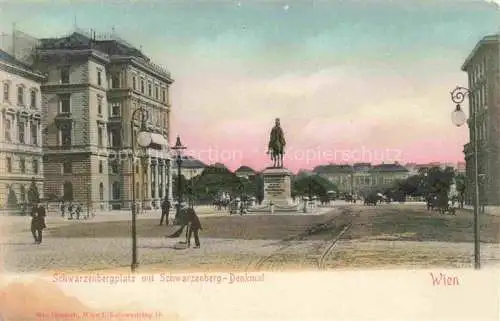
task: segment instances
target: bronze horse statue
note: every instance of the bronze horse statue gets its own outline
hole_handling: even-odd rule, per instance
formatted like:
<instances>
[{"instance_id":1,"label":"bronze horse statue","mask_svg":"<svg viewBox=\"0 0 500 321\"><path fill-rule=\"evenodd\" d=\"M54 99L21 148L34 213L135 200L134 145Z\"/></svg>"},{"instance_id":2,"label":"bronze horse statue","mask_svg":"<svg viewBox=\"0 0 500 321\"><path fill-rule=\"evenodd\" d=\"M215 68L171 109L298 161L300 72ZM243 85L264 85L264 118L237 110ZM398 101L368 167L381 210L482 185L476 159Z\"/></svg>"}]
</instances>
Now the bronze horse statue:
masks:
<instances>
[{"instance_id":1,"label":"bronze horse statue","mask_svg":"<svg viewBox=\"0 0 500 321\"><path fill-rule=\"evenodd\" d=\"M284 150L286 143L284 136L284 133L281 127L279 117L275 121L275 125L272 130L270 136L268 147L268 154L270 154L274 169L275 168L283 168L283 160Z\"/></svg>"}]
</instances>

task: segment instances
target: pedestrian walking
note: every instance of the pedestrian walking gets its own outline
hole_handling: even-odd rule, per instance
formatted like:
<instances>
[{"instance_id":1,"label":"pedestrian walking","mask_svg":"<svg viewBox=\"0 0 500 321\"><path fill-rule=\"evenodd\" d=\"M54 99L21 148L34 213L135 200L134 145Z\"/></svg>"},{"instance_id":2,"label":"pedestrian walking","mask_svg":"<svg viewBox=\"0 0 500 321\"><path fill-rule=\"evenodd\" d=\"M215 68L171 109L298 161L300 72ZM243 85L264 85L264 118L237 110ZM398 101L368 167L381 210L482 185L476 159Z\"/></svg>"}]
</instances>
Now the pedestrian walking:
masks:
<instances>
[{"instance_id":1,"label":"pedestrian walking","mask_svg":"<svg viewBox=\"0 0 500 321\"><path fill-rule=\"evenodd\" d=\"M69 217L68 219L72 220L73 218L73 211L74 207L73 203L70 203L68 206L68 211Z\"/></svg>"},{"instance_id":2,"label":"pedestrian walking","mask_svg":"<svg viewBox=\"0 0 500 321\"><path fill-rule=\"evenodd\" d=\"M82 210L82 207L80 203L78 203L76 207L76 219L78 220L80 219L80 215Z\"/></svg>"},{"instance_id":3,"label":"pedestrian walking","mask_svg":"<svg viewBox=\"0 0 500 321\"><path fill-rule=\"evenodd\" d=\"M195 208L188 208L186 211L186 220L188 224L188 228L187 247L190 247L191 236L194 235L195 245L194 249L195 248L200 248L199 231L199 230L203 230L202 229L201 223L194 209Z\"/></svg>"},{"instance_id":4,"label":"pedestrian walking","mask_svg":"<svg viewBox=\"0 0 500 321\"><path fill-rule=\"evenodd\" d=\"M163 223L163 222L165 218L165 223L168 227L169 223L169 215L170 207L171 205L169 199L168 201L168 197L166 197L162 203L161 207L162 215L161 213L160 227Z\"/></svg>"},{"instance_id":5,"label":"pedestrian walking","mask_svg":"<svg viewBox=\"0 0 500 321\"><path fill-rule=\"evenodd\" d=\"M33 206L31 214L32 218L31 223L31 231L36 245L37 244L41 244L43 239L43 229L46 228L45 219L46 214L45 209L41 204L37 206L35 205Z\"/></svg>"},{"instance_id":6,"label":"pedestrian walking","mask_svg":"<svg viewBox=\"0 0 500 321\"><path fill-rule=\"evenodd\" d=\"M64 218L65 216L65 209L66 207L64 201L62 201L60 206L61 216L62 217Z\"/></svg>"}]
</instances>

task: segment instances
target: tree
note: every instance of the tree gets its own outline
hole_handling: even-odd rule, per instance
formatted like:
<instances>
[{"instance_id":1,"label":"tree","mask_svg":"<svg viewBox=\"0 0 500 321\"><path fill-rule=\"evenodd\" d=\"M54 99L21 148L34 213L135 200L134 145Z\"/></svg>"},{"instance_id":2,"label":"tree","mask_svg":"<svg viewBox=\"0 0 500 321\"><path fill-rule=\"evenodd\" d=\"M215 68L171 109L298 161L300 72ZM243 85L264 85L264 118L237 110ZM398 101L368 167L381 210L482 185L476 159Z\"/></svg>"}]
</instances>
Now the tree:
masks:
<instances>
[{"instance_id":1,"label":"tree","mask_svg":"<svg viewBox=\"0 0 500 321\"><path fill-rule=\"evenodd\" d=\"M332 183L327 179L319 175L298 175L293 179L292 184L292 196L294 197L302 195L315 196L326 196L329 190L338 191L338 189L335 184Z\"/></svg>"},{"instance_id":2,"label":"tree","mask_svg":"<svg viewBox=\"0 0 500 321\"><path fill-rule=\"evenodd\" d=\"M31 204L39 203L40 201L40 197L38 189L36 183L35 179L33 176L28 192L28 202Z\"/></svg>"},{"instance_id":3,"label":"tree","mask_svg":"<svg viewBox=\"0 0 500 321\"><path fill-rule=\"evenodd\" d=\"M459 195L459 199L460 207L463 207L463 202L465 198L466 182L466 178L463 174L459 174L455 176L455 179L456 189Z\"/></svg>"}]
</instances>

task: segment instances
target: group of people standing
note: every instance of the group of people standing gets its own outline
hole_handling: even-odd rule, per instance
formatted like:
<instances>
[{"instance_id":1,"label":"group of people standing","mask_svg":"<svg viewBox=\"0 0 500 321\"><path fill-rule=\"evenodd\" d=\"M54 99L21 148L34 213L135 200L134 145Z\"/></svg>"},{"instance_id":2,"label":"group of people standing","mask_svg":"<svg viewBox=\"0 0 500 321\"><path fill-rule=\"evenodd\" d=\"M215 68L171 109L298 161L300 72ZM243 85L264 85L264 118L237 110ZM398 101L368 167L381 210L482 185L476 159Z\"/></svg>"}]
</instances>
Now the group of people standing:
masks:
<instances>
[{"instance_id":1,"label":"group of people standing","mask_svg":"<svg viewBox=\"0 0 500 321\"><path fill-rule=\"evenodd\" d=\"M78 221L81 217L83 210L83 205L80 203L71 203L73 202L68 203L62 202L60 206L61 217L65 218L64 217L68 214L68 219L70 220L74 219L74 215L75 216ZM88 217L84 217L87 218L88 220Z\"/></svg>"},{"instance_id":2,"label":"group of people standing","mask_svg":"<svg viewBox=\"0 0 500 321\"><path fill-rule=\"evenodd\" d=\"M186 235L186 243L187 247L190 247L190 240L194 235L195 247L193 248L200 248L199 230L202 230L202 226L200 221L193 207L189 207L181 203L180 215L179 219L180 227L177 231L167 237L171 238L175 238L180 237L183 233L184 229L187 228ZM163 225L163 221L165 220L166 225L169 225L169 217L171 205L170 201L166 198L162 203L161 208L162 212L159 226Z\"/></svg>"}]
</instances>

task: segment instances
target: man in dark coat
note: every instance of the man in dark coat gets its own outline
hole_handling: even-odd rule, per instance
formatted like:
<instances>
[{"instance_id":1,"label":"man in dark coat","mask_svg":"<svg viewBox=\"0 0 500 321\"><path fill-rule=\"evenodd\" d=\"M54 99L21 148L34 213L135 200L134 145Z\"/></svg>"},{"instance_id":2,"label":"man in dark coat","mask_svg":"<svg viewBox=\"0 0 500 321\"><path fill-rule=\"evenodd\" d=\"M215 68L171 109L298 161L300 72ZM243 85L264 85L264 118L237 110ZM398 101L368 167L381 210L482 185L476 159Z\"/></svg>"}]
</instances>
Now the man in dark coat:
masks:
<instances>
[{"instance_id":1,"label":"man in dark coat","mask_svg":"<svg viewBox=\"0 0 500 321\"><path fill-rule=\"evenodd\" d=\"M167 226L169 223L169 216L170 206L170 202L167 197L166 197L162 203L161 210L162 211L160 223L160 227L163 223L164 219Z\"/></svg>"},{"instance_id":2,"label":"man in dark coat","mask_svg":"<svg viewBox=\"0 0 500 321\"><path fill-rule=\"evenodd\" d=\"M180 206L181 208L179 215L180 214L179 222L181 226L180 227L177 231L172 234L167 236L169 238L175 238L179 237L182 233L184 229L188 224L186 212L187 210L185 203L182 203ZM187 233L186 231L186 235L187 237ZM174 223L175 225L175 220Z\"/></svg>"},{"instance_id":3,"label":"man in dark coat","mask_svg":"<svg viewBox=\"0 0 500 321\"><path fill-rule=\"evenodd\" d=\"M194 209L189 207L186 211L186 220L188 224L188 229L189 229L187 241L187 247L191 246L190 245L191 236L194 235L195 244L195 248L200 248L200 243L198 231L202 229L201 223Z\"/></svg>"},{"instance_id":4,"label":"man in dark coat","mask_svg":"<svg viewBox=\"0 0 500 321\"><path fill-rule=\"evenodd\" d=\"M45 221L46 212L44 207L40 205L34 205L32 209L31 216L32 216L31 227L31 231L34 238L36 244L41 244L42 242L43 237L42 232L43 230L46 226Z\"/></svg>"}]
</instances>

